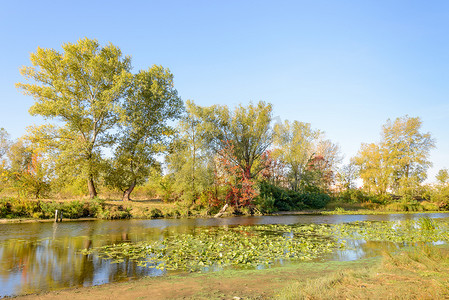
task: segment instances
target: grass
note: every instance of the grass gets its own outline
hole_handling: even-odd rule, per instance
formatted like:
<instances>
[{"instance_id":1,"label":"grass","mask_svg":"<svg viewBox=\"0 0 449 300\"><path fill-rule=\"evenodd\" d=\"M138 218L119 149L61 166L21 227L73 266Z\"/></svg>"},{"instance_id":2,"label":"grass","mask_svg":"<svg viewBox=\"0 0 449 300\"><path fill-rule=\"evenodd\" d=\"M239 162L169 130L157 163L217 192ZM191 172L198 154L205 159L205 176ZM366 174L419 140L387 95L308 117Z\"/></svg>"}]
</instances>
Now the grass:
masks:
<instances>
[{"instance_id":1,"label":"grass","mask_svg":"<svg viewBox=\"0 0 449 300\"><path fill-rule=\"evenodd\" d=\"M449 249L426 245L415 248L395 254L385 254L380 264L360 270L348 269L330 273L321 277L302 281L297 281L287 286L275 296L279 299L441 299L449 297Z\"/></svg>"}]
</instances>

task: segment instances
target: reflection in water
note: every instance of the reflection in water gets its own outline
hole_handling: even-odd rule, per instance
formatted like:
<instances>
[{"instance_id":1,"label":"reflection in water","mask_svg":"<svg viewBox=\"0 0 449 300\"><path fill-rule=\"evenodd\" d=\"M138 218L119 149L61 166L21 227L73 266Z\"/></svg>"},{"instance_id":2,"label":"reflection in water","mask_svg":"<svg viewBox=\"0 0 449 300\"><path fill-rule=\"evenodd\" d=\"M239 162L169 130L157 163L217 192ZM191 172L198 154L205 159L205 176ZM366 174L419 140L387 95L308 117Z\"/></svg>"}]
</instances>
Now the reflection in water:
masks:
<instances>
[{"instance_id":1,"label":"reflection in water","mask_svg":"<svg viewBox=\"0 0 449 300\"><path fill-rule=\"evenodd\" d=\"M0 224L0 296L19 295L69 287L98 285L109 282L121 281L144 276L162 276L165 271L137 266L135 262L127 260L119 264L112 264L95 256L86 256L79 253L81 249L125 242L162 240L173 234L195 233L198 227L268 224L284 224L309 223L330 224L359 221L383 221L421 218L423 214L394 214L390 215L335 215L331 216L311 215L291 215L277 216L194 219L125 220L117 221L93 221L50 223ZM335 252L324 258L335 260L349 260L377 256L383 251L396 251L401 245L385 242L375 242L356 240L347 240L348 250ZM431 218L448 217L449 214L424 214Z\"/></svg>"}]
</instances>

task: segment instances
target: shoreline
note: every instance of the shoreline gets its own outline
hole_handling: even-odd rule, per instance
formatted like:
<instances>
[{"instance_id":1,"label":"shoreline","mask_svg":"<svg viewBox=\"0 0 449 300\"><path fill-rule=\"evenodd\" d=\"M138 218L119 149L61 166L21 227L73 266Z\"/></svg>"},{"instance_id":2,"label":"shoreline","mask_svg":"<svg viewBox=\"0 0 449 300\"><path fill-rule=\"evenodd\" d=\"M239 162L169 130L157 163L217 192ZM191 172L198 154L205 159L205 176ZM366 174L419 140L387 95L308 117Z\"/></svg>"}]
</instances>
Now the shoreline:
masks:
<instances>
[{"instance_id":1,"label":"shoreline","mask_svg":"<svg viewBox=\"0 0 449 300\"><path fill-rule=\"evenodd\" d=\"M269 214L255 215L253 216L277 216L300 215L373 215L396 214L428 214L449 213L449 211L385 211L363 210L356 210L334 211L325 210L321 211L281 211ZM101 221L124 220L146 220L169 219L184 219L201 218L205 219L210 218L214 218L213 216L195 215L190 216L179 217L145 218L133 218L133 217L126 219L107 219L88 217L74 219L64 218L62 222L93 221ZM13 224L36 223L44 223L55 222L53 218L51 219L18 218L14 218L8 219L4 218L0 220L0 224ZM231 215L226 215L219 218L228 218L244 216L247 217L252 215L241 215L237 216Z\"/></svg>"}]
</instances>

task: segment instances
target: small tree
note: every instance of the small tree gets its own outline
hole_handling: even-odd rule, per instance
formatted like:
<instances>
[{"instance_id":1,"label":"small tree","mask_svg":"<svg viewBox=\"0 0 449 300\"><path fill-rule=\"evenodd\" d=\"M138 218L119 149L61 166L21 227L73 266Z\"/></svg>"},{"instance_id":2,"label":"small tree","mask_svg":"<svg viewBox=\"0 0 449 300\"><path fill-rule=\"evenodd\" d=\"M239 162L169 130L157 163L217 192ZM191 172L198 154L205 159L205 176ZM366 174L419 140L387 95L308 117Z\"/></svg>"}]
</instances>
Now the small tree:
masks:
<instances>
[{"instance_id":1,"label":"small tree","mask_svg":"<svg viewBox=\"0 0 449 300\"><path fill-rule=\"evenodd\" d=\"M9 179L16 191L21 195L31 195L38 199L49 194L50 188L50 170L48 165L46 165L42 154L38 148L34 148L29 143L19 140L11 146L8 155L10 166L9 170L7 171Z\"/></svg>"}]
</instances>

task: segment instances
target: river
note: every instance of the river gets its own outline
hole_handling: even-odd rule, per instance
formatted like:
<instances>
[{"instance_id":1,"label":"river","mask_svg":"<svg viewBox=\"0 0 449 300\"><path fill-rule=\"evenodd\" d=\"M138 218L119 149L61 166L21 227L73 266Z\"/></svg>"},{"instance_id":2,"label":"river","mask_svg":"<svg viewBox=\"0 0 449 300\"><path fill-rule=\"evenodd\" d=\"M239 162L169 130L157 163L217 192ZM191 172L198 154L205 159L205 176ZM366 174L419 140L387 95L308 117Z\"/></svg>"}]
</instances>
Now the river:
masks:
<instances>
[{"instance_id":1,"label":"river","mask_svg":"<svg viewBox=\"0 0 449 300\"><path fill-rule=\"evenodd\" d=\"M121 243L163 239L174 233L191 233L199 227L271 224L333 224L360 221L385 221L415 219L425 216L432 218L449 218L449 213L420 214L363 215L292 215L247 217L172 219L97 221L76 221L57 223L34 223L0 224L0 297L29 294L71 287L89 286L134 279L145 276L163 276L167 271L141 267L131 261L115 264L92 255L88 256L80 254L80 250L104 245ZM351 260L379 255L385 249L394 251L398 246L397 244L365 241L352 241L351 250L337 251L320 259L324 261L329 260Z\"/></svg>"}]
</instances>

